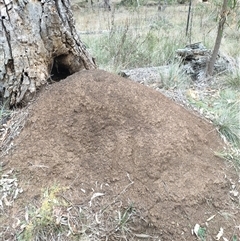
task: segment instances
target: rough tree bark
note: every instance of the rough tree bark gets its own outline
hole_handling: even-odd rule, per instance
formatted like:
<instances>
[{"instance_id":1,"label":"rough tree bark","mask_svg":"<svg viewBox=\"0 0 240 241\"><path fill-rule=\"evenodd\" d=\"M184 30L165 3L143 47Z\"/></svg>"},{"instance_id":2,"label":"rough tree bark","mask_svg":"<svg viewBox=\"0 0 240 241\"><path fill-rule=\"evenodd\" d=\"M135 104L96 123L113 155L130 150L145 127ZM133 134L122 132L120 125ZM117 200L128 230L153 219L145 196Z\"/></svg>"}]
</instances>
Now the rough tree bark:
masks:
<instances>
[{"instance_id":1,"label":"rough tree bark","mask_svg":"<svg viewBox=\"0 0 240 241\"><path fill-rule=\"evenodd\" d=\"M89 54L77 34L70 6L70 0L0 0L0 94L4 98L10 98L10 106L27 103L35 95L36 91L50 79L61 79L69 75L82 69L89 69L96 68L95 60Z\"/></svg>"}]
</instances>

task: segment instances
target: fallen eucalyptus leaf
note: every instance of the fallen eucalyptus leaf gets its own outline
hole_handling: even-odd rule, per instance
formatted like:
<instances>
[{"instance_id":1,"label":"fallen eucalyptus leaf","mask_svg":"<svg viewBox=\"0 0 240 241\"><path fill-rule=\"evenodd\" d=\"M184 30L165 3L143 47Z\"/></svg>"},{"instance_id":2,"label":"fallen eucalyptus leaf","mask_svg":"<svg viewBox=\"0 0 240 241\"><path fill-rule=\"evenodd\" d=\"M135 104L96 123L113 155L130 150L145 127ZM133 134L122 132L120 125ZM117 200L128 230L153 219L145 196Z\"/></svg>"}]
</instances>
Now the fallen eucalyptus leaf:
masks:
<instances>
[{"instance_id":1,"label":"fallen eucalyptus leaf","mask_svg":"<svg viewBox=\"0 0 240 241\"><path fill-rule=\"evenodd\" d=\"M11 202L8 201L6 197L3 198L3 199L6 206L11 206Z\"/></svg>"},{"instance_id":2,"label":"fallen eucalyptus leaf","mask_svg":"<svg viewBox=\"0 0 240 241\"><path fill-rule=\"evenodd\" d=\"M211 221L216 215L213 215L207 219L207 222Z\"/></svg>"},{"instance_id":3,"label":"fallen eucalyptus leaf","mask_svg":"<svg viewBox=\"0 0 240 241\"><path fill-rule=\"evenodd\" d=\"M216 237L216 240L220 240L220 239L223 235L223 228L221 227Z\"/></svg>"},{"instance_id":4,"label":"fallen eucalyptus leaf","mask_svg":"<svg viewBox=\"0 0 240 241\"><path fill-rule=\"evenodd\" d=\"M195 224L194 229L193 230L195 235L198 237L198 232L200 228L200 225L199 224Z\"/></svg>"},{"instance_id":5,"label":"fallen eucalyptus leaf","mask_svg":"<svg viewBox=\"0 0 240 241\"><path fill-rule=\"evenodd\" d=\"M145 239L148 238L152 238L152 236L145 234L134 234L137 238L141 238Z\"/></svg>"},{"instance_id":6,"label":"fallen eucalyptus leaf","mask_svg":"<svg viewBox=\"0 0 240 241\"><path fill-rule=\"evenodd\" d=\"M230 191L230 195L231 194L235 197L237 197L239 193L239 192L235 190L231 190L233 191Z\"/></svg>"},{"instance_id":7,"label":"fallen eucalyptus leaf","mask_svg":"<svg viewBox=\"0 0 240 241\"><path fill-rule=\"evenodd\" d=\"M92 203L92 200L96 198L97 197L105 195L104 193L94 193L90 200L89 204L91 207Z\"/></svg>"}]
</instances>

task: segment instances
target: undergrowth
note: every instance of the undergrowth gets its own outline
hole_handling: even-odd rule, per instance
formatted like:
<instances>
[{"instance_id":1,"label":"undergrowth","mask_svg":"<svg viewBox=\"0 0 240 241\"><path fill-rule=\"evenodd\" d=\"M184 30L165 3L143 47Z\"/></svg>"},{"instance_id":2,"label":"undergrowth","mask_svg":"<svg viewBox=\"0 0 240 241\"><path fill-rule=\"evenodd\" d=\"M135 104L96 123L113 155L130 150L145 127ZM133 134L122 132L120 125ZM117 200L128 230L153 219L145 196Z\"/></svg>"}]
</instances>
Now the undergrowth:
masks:
<instances>
[{"instance_id":1,"label":"undergrowth","mask_svg":"<svg viewBox=\"0 0 240 241\"><path fill-rule=\"evenodd\" d=\"M215 94L202 98L195 98L197 99L189 98L190 103L198 109L200 113L212 120L216 126L218 130L226 140L228 142L232 144L236 147L239 147L240 143L240 120L239 118L240 96L238 92L234 90L230 89L219 89Z\"/></svg>"},{"instance_id":2,"label":"undergrowth","mask_svg":"<svg viewBox=\"0 0 240 241\"><path fill-rule=\"evenodd\" d=\"M201 114L211 120L216 127L219 133L222 137L224 141L227 145L227 148L217 155L222 157L232 162L236 166L239 171L240 167L240 110L240 96L239 89L240 85L236 85L236 81L234 81L234 85L228 81L229 75L227 79L225 75L224 77L223 85L215 90L214 94L206 96L202 95L201 97L193 98L189 98L191 105L195 107Z\"/></svg>"},{"instance_id":3,"label":"undergrowth","mask_svg":"<svg viewBox=\"0 0 240 241\"><path fill-rule=\"evenodd\" d=\"M55 186L45 191L44 193L39 207L35 207L33 206L26 209L25 217L25 221L21 227L24 230L19 234L18 239L19 240L31 241L36 240L53 240L54 236L60 235L64 228L60 226L54 216L55 209L61 207L65 207L67 206L66 202L65 202L56 196L60 191L59 187Z\"/></svg>"},{"instance_id":4,"label":"undergrowth","mask_svg":"<svg viewBox=\"0 0 240 241\"><path fill-rule=\"evenodd\" d=\"M171 31L172 23L168 21L166 17L163 17L156 14L150 17L148 15L144 16L140 14L133 13L132 16L125 18L119 23L116 19L115 12L113 12L111 16L108 16L108 23L105 31L100 34L96 34L90 35L82 33L81 38L95 58L100 68L102 68L112 72L117 72L120 70L141 67L165 65L171 63L174 59L176 49L180 46L184 45L186 40L184 36Z\"/></svg>"},{"instance_id":5,"label":"undergrowth","mask_svg":"<svg viewBox=\"0 0 240 241\"><path fill-rule=\"evenodd\" d=\"M159 33L156 34L154 30L149 29L146 33L141 33L136 29L130 29L128 21L124 27L112 29L109 33L104 34L96 38L96 39L91 36L83 37L84 41L87 42L91 52L95 55L97 62L100 68L106 69L114 72L118 72L119 70L150 66L158 66L170 63L174 57L177 46L178 41L167 34L163 35Z\"/></svg>"},{"instance_id":6,"label":"undergrowth","mask_svg":"<svg viewBox=\"0 0 240 241\"><path fill-rule=\"evenodd\" d=\"M135 233L131 227L135 224L140 224L143 220L140 214L131 202L127 207L122 205L118 194L113 200L109 200L105 193L100 192L96 192L87 200L81 204L74 204L64 196L64 189L54 186L44 192L39 203L26 208L25 219L22 223L20 232L17 237L17 240L22 241L55 240L82 240L86 241L115 240L136 240L136 238L148 238L151 236L146 233ZM125 191L133 182L123 189Z\"/></svg>"}]
</instances>

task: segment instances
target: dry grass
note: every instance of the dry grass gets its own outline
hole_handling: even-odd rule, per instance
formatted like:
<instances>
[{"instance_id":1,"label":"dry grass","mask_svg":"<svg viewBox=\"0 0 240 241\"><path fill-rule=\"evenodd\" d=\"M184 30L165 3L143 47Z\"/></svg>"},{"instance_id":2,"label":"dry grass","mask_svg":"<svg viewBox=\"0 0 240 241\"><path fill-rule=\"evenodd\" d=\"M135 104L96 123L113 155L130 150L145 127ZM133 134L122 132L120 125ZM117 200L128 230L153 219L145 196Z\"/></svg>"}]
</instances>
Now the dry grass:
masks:
<instances>
[{"instance_id":1,"label":"dry grass","mask_svg":"<svg viewBox=\"0 0 240 241\"><path fill-rule=\"evenodd\" d=\"M0 167L2 167L7 163L4 163L3 159L4 155L8 154L11 148L12 149L14 144L13 143L14 138L19 135L24 126L28 113L26 109L25 110L21 110L11 111L7 109L6 108L1 116L0 120L4 120L0 128ZM6 118L6 120L3 119Z\"/></svg>"},{"instance_id":2,"label":"dry grass","mask_svg":"<svg viewBox=\"0 0 240 241\"><path fill-rule=\"evenodd\" d=\"M179 48L183 48L186 44L198 42L202 42L207 48L213 49L217 29L218 9L214 2L206 4L194 1L193 8L193 16L190 29L191 36L185 36L186 28L188 5L170 5L163 11L158 11L156 7L125 8L121 7L117 8L111 12L97 9L94 11L87 9L75 11L76 25L77 29L86 45L96 58L100 67L112 71L119 69L119 65L125 67L131 67L156 66L170 63L174 57L175 50ZM238 57L240 48L237 40L239 36L238 25L239 18L237 14L239 10L237 9L228 17L228 23L225 29L226 34L224 35L221 47L221 51L234 57ZM128 56L130 49L126 48L119 51L113 51L123 46L123 41L122 37L127 29L127 35L133 42L126 41L126 45L131 46L138 49L134 55L119 62L112 63L110 60L117 57L116 55L123 55ZM151 48L146 48L143 43L147 42L146 36L151 34L151 42L147 43L151 45ZM137 60L133 63L129 64L130 57ZM140 54L143 58L137 58ZM115 32L119 33L118 37Z\"/></svg>"}]
</instances>

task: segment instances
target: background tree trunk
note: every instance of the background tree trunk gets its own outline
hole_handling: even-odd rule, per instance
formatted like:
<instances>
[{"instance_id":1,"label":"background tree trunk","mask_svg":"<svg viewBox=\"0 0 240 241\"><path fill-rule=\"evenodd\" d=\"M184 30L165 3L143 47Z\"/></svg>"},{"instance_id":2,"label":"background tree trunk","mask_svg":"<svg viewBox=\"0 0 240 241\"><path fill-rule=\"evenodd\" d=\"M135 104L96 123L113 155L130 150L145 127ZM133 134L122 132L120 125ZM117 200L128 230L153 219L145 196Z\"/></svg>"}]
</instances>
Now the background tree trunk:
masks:
<instances>
[{"instance_id":1,"label":"background tree trunk","mask_svg":"<svg viewBox=\"0 0 240 241\"><path fill-rule=\"evenodd\" d=\"M111 11L110 0L104 0L104 8L110 11Z\"/></svg>"},{"instance_id":2,"label":"background tree trunk","mask_svg":"<svg viewBox=\"0 0 240 241\"><path fill-rule=\"evenodd\" d=\"M209 76L213 76L215 62L216 62L217 57L220 47L223 34L224 26L228 12L227 10L228 8L227 3L228 5L228 0L223 0L223 4L222 7L219 21L218 25L218 29L217 36L215 42L214 48L212 54L212 55L207 66L207 70L206 75Z\"/></svg>"},{"instance_id":3,"label":"background tree trunk","mask_svg":"<svg viewBox=\"0 0 240 241\"><path fill-rule=\"evenodd\" d=\"M28 102L34 95L38 89L51 79L62 79L69 75L82 69L88 69L97 68L94 60L89 54L78 36L74 26L74 22L69 0L0 0L0 91L4 99L9 97L11 106Z\"/></svg>"}]
</instances>

